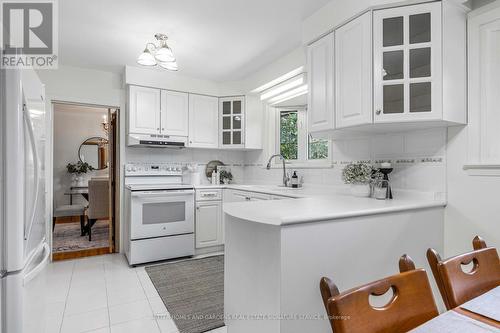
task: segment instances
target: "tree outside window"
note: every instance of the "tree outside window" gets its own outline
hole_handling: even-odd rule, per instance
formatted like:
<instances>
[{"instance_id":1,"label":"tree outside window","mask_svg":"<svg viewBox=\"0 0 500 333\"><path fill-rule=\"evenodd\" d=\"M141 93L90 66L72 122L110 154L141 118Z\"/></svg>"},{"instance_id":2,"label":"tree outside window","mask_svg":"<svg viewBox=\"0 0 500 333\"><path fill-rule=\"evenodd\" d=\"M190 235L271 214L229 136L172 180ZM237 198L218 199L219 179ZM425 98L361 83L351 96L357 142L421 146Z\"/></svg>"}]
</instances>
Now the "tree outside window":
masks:
<instances>
[{"instance_id":1,"label":"tree outside window","mask_svg":"<svg viewBox=\"0 0 500 333\"><path fill-rule=\"evenodd\" d=\"M283 157L287 160L298 160L298 115L297 111L289 111L291 112L282 111L280 114L280 152Z\"/></svg>"},{"instance_id":2,"label":"tree outside window","mask_svg":"<svg viewBox=\"0 0 500 333\"><path fill-rule=\"evenodd\" d=\"M279 139L279 150L286 160L291 161L300 161L304 162L310 160L325 160L329 158L329 144L328 140L319 139L315 139L310 136L307 131L306 118L306 110L279 110L279 119L278 123Z\"/></svg>"}]
</instances>

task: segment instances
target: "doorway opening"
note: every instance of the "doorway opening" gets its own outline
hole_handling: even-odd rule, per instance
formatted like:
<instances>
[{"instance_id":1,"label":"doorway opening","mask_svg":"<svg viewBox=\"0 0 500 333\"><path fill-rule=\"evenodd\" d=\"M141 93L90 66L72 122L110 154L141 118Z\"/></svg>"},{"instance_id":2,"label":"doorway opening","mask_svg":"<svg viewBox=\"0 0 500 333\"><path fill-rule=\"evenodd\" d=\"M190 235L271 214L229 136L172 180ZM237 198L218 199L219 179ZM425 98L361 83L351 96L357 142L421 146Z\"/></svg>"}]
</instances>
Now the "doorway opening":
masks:
<instances>
[{"instance_id":1,"label":"doorway opening","mask_svg":"<svg viewBox=\"0 0 500 333\"><path fill-rule=\"evenodd\" d=\"M97 255L114 252L117 247L115 235L119 232L118 205L119 195L116 185L119 174L118 154L119 108L60 102L53 102L53 197L52 254L53 260L62 260Z\"/></svg>"}]
</instances>

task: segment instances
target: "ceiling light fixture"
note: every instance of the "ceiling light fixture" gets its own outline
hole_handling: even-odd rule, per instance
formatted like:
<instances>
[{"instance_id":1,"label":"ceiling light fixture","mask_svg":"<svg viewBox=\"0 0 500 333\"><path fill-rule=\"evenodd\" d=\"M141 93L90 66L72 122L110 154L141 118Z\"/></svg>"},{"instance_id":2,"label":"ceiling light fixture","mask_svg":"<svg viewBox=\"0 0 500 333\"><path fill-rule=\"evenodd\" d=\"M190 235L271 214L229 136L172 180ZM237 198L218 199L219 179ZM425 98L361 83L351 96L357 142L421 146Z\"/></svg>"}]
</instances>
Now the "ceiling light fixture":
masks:
<instances>
[{"instance_id":1,"label":"ceiling light fixture","mask_svg":"<svg viewBox=\"0 0 500 333\"><path fill-rule=\"evenodd\" d=\"M178 66L176 60L173 53L171 49L166 42L168 38L165 34L157 33L155 37L159 45L152 43L147 43L145 48L142 54L140 54L137 60L137 63L144 66L154 66L158 65L161 67L171 71L178 71Z\"/></svg>"}]
</instances>

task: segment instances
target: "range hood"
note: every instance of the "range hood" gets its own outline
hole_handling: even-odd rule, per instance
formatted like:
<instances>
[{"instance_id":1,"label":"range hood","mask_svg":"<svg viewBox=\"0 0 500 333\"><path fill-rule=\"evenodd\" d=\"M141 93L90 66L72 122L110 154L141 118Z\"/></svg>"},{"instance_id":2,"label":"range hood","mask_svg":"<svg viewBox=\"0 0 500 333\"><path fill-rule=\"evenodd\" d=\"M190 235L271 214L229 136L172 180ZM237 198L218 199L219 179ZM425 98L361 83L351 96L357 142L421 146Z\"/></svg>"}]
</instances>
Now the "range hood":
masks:
<instances>
[{"instance_id":1,"label":"range hood","mask_svg":"<svg viewBox=\"0 0 500 333\"><path fill-rule=\"evenodd\" d=\"M157 134L137 134L129 133L128 138L127 145L131 147L148 147L171 148L177 148L181 149L186 147L187 141L187 137L181 136L173 136Z\"/></svg>"}]
</instances>

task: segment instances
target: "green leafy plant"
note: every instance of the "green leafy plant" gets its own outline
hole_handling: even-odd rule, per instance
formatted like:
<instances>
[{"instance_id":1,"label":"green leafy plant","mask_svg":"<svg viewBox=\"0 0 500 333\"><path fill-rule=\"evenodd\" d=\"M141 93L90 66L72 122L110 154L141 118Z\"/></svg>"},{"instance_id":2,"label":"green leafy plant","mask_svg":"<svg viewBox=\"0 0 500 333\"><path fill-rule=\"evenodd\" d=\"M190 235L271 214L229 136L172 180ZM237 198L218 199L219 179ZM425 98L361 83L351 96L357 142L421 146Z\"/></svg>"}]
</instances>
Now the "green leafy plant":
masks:
<instances>
[{"instance_id":1,"label":"green leafy plant","mask_svg":"<svg viewBox=\"0 0 500 333\"><path fill-rule=\"evenodd\" d=\"M228 182L231 182L233 180L233 176L231 172L226 170L221 170L220 173L220 179L221 183L224 183L224 180L228 180Z\"/></svg>"},{"instance_id":2,"label":"green leafy plant","mask_svg":"<svg viewBox=\"0 0 500 333\"><path fill-rule=\"evenodd\" d=\"M372 177L372 173L373 169L372 165L367 163L358 162L352 163L347 165L343 170L342 174L342 178L345 184L368 184Z\"/></svg>"},{"instance_id":3,"label":"green leafy plant","mask_svg":"<svg viewBox=\"0 0 500 333\"><path fill-rule=\"evenodd\" d=\"M79 175L84 174L90 171L94 170L94 168L86 162L79 161L76 163L68 163L66 166L67 172L71 174L75 174Z\"/></svg>"}]
</instances>

